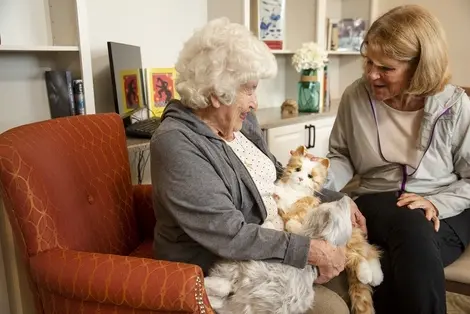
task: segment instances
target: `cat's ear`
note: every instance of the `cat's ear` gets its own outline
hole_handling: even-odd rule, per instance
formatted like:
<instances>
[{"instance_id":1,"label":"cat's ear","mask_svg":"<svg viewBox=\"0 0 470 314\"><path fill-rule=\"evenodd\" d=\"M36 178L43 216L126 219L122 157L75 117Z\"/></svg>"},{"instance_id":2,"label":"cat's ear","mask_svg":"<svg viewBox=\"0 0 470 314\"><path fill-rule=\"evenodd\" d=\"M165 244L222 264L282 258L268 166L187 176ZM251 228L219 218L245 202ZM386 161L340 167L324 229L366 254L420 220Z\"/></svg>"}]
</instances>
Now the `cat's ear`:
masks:
<instances>
[{"instance_id":1,"label":"cat's ear","mask_svg":"<svg viewBox=\"0 0 470 314\"><path fill-rule=\"evenodd\" d=\"M330 162L328 158L322 158L321 157L320 162L324 167L328 169L330 165Z\"/></svg>"},{"instance_id":2,"label":"cat's ear","mask_svg":"<svg viewBox=\"0 0 470 314\"><path fill-rule=\"evenodd\" d=\"M302 145L298 147L297 148L292 155L303 156L305 156L307 154L307 150L305 146Z\"/></svg>"}]
</instances>

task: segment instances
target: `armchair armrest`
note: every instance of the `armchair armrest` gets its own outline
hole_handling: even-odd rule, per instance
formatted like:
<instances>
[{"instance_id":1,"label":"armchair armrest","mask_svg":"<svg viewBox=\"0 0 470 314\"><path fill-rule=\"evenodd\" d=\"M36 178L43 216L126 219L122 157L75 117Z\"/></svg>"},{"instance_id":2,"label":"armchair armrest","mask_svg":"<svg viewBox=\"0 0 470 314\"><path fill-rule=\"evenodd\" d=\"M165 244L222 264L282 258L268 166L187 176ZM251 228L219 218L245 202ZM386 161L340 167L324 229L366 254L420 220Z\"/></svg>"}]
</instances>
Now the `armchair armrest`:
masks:
<instances>
[{"instance_id":1,"label":"armchair armrest","mask_svg":"<svg viewBox=\"0 0 470 314\"><path fill-rule=\"evenodd\" d=\"M213 313L204 288L204 279L202 271L198 266L187 264L124 256L105 254L81 252L63 249L54 249L37 255L29 259L32 276L38 287L55 294L68 298L92 302L96 302L145 310L194 313Z\"/></svg>"},{"instance_id":2,"label":"armchair armrest","mask_svg":"<svg viewBox=\"0 0 470 314\"><path fill-rule=\"evenodd\" d=\"M155 225L155 217L153 209L152 190L152 186L148 184L144 185L133 185L133 204L134 210L136 217L137 223L139 227L139 232L142 240L146 239L153 238L153 234Z\"/></svg>"}]
</instances>

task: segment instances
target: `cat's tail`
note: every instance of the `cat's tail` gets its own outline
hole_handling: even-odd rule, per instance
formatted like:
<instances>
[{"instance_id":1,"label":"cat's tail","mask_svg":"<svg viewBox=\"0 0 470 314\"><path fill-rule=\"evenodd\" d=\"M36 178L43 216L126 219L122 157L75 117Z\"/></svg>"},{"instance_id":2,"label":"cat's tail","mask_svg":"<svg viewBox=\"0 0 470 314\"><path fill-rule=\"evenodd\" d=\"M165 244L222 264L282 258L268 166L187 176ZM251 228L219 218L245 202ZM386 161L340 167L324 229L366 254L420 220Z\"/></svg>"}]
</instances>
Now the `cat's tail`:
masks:
<instances>
[{"instance_id":1,"label":"cat's tail","mask_svg":"<svg viewBox=\"0 0 470 314\"><path fill-rule=\"evenodd\" d=\"M356 314L374 314L375 312L373 304L372 295L372 288L369 284L364 284L359 280L355 271L348 269L347 272L348 276L349 288L349 294L351 301L351 313Z\"/></svg>"},{"instance_id":2,"label":"cat's tail","mask_svg":"<svg viewBox=\"0 0 470 314\"><path fill-rule=\"evenodd\" d=\"M359 228L353 228L352 236L346 246L346 255L347 259L346 263L346 267L349 286L349 294L351 301L351 313L356 314L374 314L375 310L373 305L372 294L372 286L369 284L372 283L374 278L374 274L366 258L373 257L377 257L376 252L367 242L364 235Z\"/></svg>"}]
</instances>

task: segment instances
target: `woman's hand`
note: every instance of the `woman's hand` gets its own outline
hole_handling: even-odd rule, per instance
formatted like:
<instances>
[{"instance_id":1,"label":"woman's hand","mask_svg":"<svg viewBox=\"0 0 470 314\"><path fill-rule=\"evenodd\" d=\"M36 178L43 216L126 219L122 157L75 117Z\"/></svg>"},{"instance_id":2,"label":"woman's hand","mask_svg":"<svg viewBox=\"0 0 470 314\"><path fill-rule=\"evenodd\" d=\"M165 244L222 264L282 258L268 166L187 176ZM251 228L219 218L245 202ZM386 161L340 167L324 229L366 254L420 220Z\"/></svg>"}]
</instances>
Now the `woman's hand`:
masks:
<instances>
[{"instance_id":1,"label":"woman's hand","mask_svg":"<svg viewBox=\"0 0 470 314\"><path fill-rule=\"evenodd\" d=\"M319 271L319 276L314 283L322 284L327 282L333 278L339 275L344 269L346 261L345 248L343 247L336 247L323 240L310 240L310 248L308 258L308 263L317 266Z\"/></svg>"},{"instance_id":2,"label":"woman's hand","mask_svg":"<svg viewBox=\"0 0 470 314\"><path fill-rule=\"evenodd\" d=\"M356 204L352 199L348 197L350 201L351 220L353 227L357 227L361 229L366 237L367 237L367 233L366 220L358 208Z\"/></svg>"},{"instance_id":3,"label":"woman's hand","mask_svg":"<svg viewBox=\"0 0 470 314\"><path fill-rule=\"evenodd\" d=\"M436 208L433 203L423 197L413 193L402 193L398 199L397 206L401 207L406 206L410 209L420 209L424 210L425 216L428 221L432 221L434 225L434 228L437 233L440 227L440 222L438 216L438 212Z\"/></svg>"}]
</instances>

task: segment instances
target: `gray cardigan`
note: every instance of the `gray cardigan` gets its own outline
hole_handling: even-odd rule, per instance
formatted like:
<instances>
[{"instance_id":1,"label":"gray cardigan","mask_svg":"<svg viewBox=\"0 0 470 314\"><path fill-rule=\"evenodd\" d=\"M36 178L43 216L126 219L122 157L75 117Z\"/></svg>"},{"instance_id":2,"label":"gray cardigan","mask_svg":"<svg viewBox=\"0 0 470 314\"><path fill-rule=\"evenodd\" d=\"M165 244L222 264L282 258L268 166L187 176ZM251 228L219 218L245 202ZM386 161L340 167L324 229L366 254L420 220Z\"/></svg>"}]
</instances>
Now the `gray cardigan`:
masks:
<instances>
[{"instance_id":1,"label":"gray cardigan","mask_svg":"<svg viewBox=\"0 0 470 314\"><path fill-rule=\"evenodd\" d=\"M153 199L156 222L154 234L154 256L158 259L183 262L199 265L205 274L218 259L223 258L238 260L261 260L279 262L301 268L306 265L309 248L309 239L302 236L259 227L266 217L266 210L259 193L249 173L229 146L211 131L207 125L178 101L173 101L167 105L163 114L161 124L151 140L151 176L153 188ZM280 176L282 167L268 150L255 116L250 114L244 123L241 132L272 160ZM339 198L337 193L331 199Z\"/></svg>"}]
</instances>

